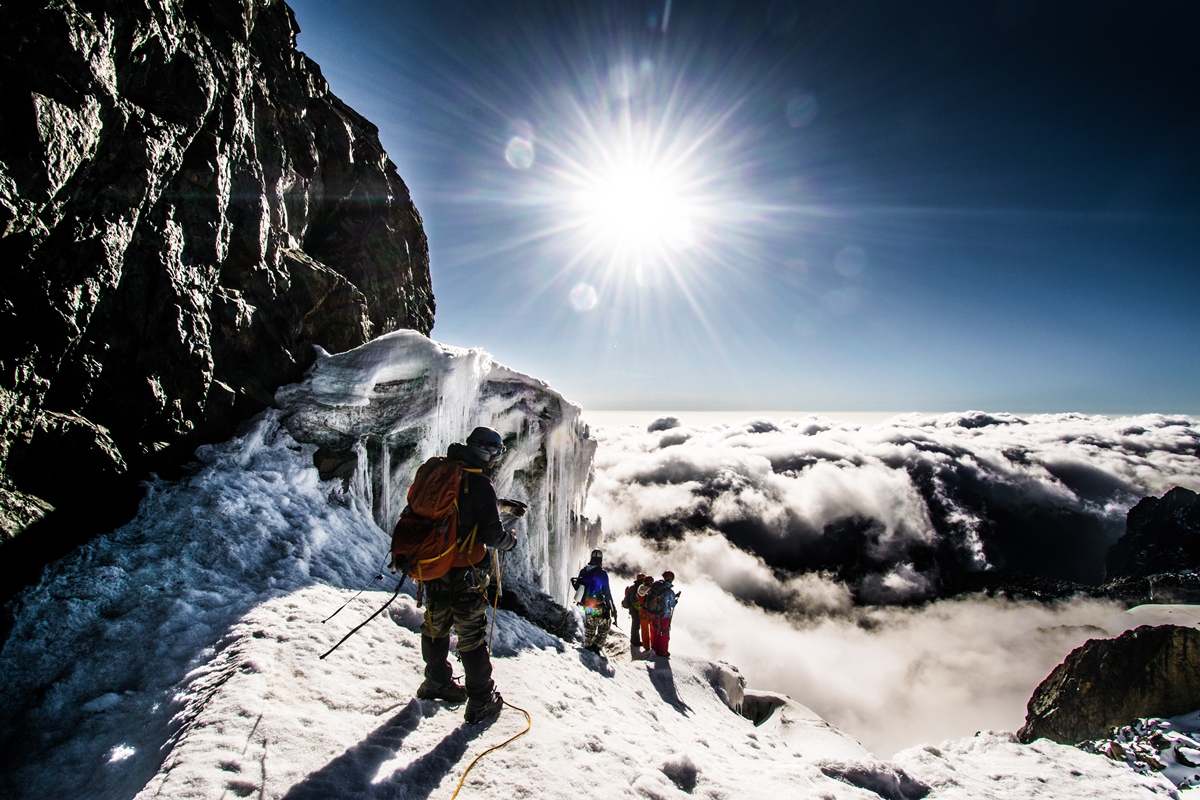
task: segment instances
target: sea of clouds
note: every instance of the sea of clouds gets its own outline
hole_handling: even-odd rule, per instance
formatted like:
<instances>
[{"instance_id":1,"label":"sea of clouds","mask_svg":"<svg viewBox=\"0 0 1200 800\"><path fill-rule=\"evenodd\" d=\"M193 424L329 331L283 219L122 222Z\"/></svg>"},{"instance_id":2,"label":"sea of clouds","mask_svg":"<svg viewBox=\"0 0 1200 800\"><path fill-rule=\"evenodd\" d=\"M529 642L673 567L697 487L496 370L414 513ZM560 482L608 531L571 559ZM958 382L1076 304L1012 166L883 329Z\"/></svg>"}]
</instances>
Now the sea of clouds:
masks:
<instances>
[{"instance_id":1,"label":"sea of clouds","mask_svg":"<svg viewBox=\"0 0 1200 800\"><path fill-rule=\"evenodd\" d=\"M1125 512L1143 496L1160 495L1175 485L1200 490L1200 422L1189 417L1156 415L1114 418L1073 414L1019 416L975 412L945 415L901 415L879 424L859 425L814 417L774 420L758 417L735 423L690 428L674 417L657 418L647 425L602 428L588 515L601 517L607 540L620 542L614 553L635 568L648 551L668 552L685 567L710 576L733 595L773 609L806 612L844 605L852 597L871 604L903 602L953 594L965 575L995 569L1094 583L1102 578L1105 552L1124 531Z\"/></svg>"},{"instance_id":2,"label":"sea of clouds","mask_svg":"<svg viewBox=\"0 0 1200 800\"><path fill-rule=\"evenodd\" d=\"M1147 415L1120 418L1067 414L1019 416L975 413L901 416L873 424L856 424L817 417L748 419L733 423L689 426L676 417L657 418L647 424L601 427L588 513L603 520L605 558L616 576L672 569L682 594L672 648L736 663L757 687L789 693L885 756L902 747L990 728L1016 730L1031 691L1068 652L1091 637L1112 635L1130 625L1116 604L1083 599L1048 605L957 593L973 573L1000 570L1093 583L1102 580L1105 551L1123 533L1126 511L1141 498L1180 486L1200 490L1200 421L1185 416Z\"/></svg>"}]
</instances>

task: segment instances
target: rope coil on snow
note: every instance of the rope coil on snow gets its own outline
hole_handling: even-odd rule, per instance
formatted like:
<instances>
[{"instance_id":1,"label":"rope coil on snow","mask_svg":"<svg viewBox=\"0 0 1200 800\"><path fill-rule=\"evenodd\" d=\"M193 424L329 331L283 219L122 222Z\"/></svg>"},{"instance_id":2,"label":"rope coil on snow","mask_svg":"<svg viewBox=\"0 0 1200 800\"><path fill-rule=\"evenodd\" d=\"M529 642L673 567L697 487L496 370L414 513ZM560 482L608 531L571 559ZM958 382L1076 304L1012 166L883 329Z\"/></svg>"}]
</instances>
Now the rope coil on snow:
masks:
<instances>
[{"instance_id":1,"label":"rope coil on snow","mask_svg":"<svg viewBox=\"0 0 1200 800\"><path fill-rule=\"evenodd\" d=\"M501 749L530 731L532 726L532 719L529 712L504 700L504 705L521 712L525 715L527 722L525 729L499 744L489 748L481 753L472 760L464 772L450 800L456 799L463 785L468 774L478 761L486 755L497 750Z\"/></svg>"}]
</instances>

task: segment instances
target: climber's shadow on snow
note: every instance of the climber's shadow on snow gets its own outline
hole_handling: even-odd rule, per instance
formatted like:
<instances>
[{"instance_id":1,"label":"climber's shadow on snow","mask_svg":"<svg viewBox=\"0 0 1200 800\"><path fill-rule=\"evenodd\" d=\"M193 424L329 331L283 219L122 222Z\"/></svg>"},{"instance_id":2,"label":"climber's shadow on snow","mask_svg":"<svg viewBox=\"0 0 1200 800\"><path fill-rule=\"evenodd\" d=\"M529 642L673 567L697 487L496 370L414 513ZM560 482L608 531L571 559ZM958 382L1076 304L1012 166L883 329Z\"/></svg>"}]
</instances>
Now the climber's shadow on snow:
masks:
<instances>
[{"instance_id":1,"label":"climber's shadow on snow","mask_svg":"<svg viewBox=\"0 0 1200 800\"><path fill-rule=\"evenodd\" d=\"M412 699L400 712L344 753L291 788L283 800L382 800L402 795L406 798L428 798L446 776L456 767L472 741L490 727L490 723L456 728L432 749L405 767L382 780L373 782L381 765L394 756L404 741L419 725L421 720L438 712L439 704Z\"/></svg>"},{"instance_id":2,"label":"climber's shadow on snow","mask_svg":"<svg viewBox=\"0 0 1200 800\"><path fill-rule=\"evenodd\" d=\"M610 664L607 658L582 649L578 653L580 664L589 670L607 678L613 678L616 674L616 668Z\"/></svg>"},{"instance_id":3,"label":"climber's shadow on snow","mask_svg":"<svg viewBox=\"0 0 1200 800\"><path fill-rule=\"evenodd\" d=\"M681 714L685 714L692 710L678 695L672 670L668 660L660 658L650 665L647 670L651 681L663 700Z\"/></svg>"}]
</instances>

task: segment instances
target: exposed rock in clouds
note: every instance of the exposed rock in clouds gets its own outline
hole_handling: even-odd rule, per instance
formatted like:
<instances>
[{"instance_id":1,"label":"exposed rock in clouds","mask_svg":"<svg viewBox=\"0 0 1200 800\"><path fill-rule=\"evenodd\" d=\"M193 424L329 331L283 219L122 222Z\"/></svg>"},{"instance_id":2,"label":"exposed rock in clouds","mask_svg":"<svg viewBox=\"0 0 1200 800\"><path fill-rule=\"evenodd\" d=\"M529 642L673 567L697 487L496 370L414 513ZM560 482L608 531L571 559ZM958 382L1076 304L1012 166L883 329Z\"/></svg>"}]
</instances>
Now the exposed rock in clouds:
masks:
<instances>
[{"instance_id":1,"label":"exposed rock in clouds","mask_svg":"<svg viewBox=\"0 0 1200 800\"><path fill-rule=\"evenodd\" d=\"M1105 554L1124 531L1125 511L1146 495L1163 493L1175 485L1200 488L1200 424L1191 418L1156 415L1116 418L1071 414L1018 416L975 413L949 415L903 415L877 425L849 425L815 417L776 420L752 419L736 424L692 428L675 420L656 420L646 428L603 429L589 516L602 516L614 556L626 557L631 572L646 566L645 558L672 558L712 577L737 597L779 610L823 612L842 605L836 591L799 591L795 576L806 575L805 585L845 584L859 603L903 603L987 587L979 575L1018 575L1067 587L1099 583Z\"/></svg>"},{"instance_id":2,"label":"exposed rock in clouds","mask_svg":"<svg viewBox=\"0 0 1200 800\"><path fill-rule=\"evenodd\" d=\"M1073 744L1102 737L1114 726L1126 725L1144 717L1168 717L1192 712L1200 708L1200 630L1174 625L1142 626L1115 639L1091 640L1073 652L1038 687L1029 701L1026 723L1019 733L1020 740L1027 743L1043 737L1065 744Z\"/></svg>"},{"instance_id":3,"label":"exposed rock in clouds","mask_svg":"<svg viewBox=\"0 0 1200 800\"><path fill-rule=\"evenodd\" d=\"M1105 564L1106 577L1110 579L1143 578L1160 573L1179 572L1200 568L1200 499L1195 492L1178 486L1160 498L1145 497L1128 512L1126 533L1108 552Z\"/></svg>"},{"instance_id":4,"label":"exposed rock in clouds","mask_svg":"<svg viewBox=\"0 0 1200 800\"><path fill-rule=\"evenodd\" d=\"M20 534L57 507L59 533L93 530L133 506L133 482L150 468L184 458L198 442L226 437L238 421L269 404L275 387L300 378L313 357L313 344L339 352L401 326L429 332L434 311L423 226L405 185L379 143L376 128L332 95L317 66L295 48L296 21L280 0L120 2L83 1L7 3L0 22L0 293L0 540L15 537L26 549L5 548L7 568L19 555L36 563L62 551L69 542L48 545Z\"/></svg>"}]
</instances>

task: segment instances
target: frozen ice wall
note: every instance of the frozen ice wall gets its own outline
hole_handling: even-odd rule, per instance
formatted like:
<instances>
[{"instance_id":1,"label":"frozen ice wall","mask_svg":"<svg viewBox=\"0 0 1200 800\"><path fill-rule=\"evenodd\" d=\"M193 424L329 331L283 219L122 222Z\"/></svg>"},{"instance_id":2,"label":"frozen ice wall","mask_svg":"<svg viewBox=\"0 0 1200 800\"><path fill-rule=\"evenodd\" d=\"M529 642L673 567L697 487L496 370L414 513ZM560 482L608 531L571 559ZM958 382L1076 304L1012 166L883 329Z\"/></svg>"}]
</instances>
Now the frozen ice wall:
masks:
<instances>
[{"instance_id":1,"label":"frozen ice wall","mask_svg":"<svg viewBox=\"0 0 1200 800\"><path fill-rule=\"evenodd\" d=\"M476 425L488 425L502 433L508 451L493 479L499 496L525 501L531 508L522 522L525 534L505 566L506 583L513 579L532 583L563 604L567 598L567 575L586 561L588 523L582 515L596 447L577 407L541 381L502 366L481 350L447 347L411 331L397 331L343 354L320 356L303 383L282 388L275 399L283 410L283 423L296 440L318 445L316 459L324 475L341 475L349 492L370 506L377 526L389 533L405 503L406 494L417 466L430 456L444 454L449 443L463 440Z\"/></svg>"}]
</instances>

